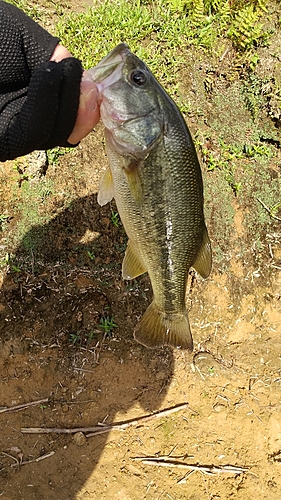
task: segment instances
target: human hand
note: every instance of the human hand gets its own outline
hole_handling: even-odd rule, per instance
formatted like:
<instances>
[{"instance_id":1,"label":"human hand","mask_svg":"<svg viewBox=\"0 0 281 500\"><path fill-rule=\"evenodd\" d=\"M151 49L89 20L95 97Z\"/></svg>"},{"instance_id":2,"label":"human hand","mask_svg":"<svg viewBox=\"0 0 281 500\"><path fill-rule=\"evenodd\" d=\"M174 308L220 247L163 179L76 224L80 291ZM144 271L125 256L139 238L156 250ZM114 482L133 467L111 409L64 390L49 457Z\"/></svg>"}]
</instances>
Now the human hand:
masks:
<instances>
[{"instance_id":1,"label":"human hand","mask_svg":"<svg viewBox=\"0 0 281 500\"><path fill-rule=\"evenodd\" d=\"M89 82L85 76L80 61L72 57L69 51L59 43L58 39L52 36L13 5L0 1L0 155L0 162L26 154L36 149L48 149L55 146L67 146L77 144L95 125L99 118L99 111L96 105L96 88L93 82Z\"/></svg>"},{"instance_id":2,"label":"human hand","mask_svg":"<svg viewBox=\"0 0 281 500\"><path fill-rule=\"evenodd\" d=\"M68 139L69 143L74 145L78 143L81 139L87 136L96 125L98 122L100 117L100 113L98 103L98 91L96 86L93 81L89 76L87 71L84 71L81 82L80 87L80 98L78 112L74 128Z\"/></svg>"},{"instance_id":3,"label":"human hand","mask_svg":"<svg viewBox=\"0 0 281 500\"><path fill-rule=\"evenodd\" d=\"M68 143L74 145L89 134L98 122L100 117L99 107L97 102L98 96L98 91L96 86L87 70L86 69L83 73L80 85L80 93L79 106L75 124L73 129L68 139ZM58 44L50 60L58 62L64 59L72 56L70 52L63 45Z\"/></svg>"}]
</instances>

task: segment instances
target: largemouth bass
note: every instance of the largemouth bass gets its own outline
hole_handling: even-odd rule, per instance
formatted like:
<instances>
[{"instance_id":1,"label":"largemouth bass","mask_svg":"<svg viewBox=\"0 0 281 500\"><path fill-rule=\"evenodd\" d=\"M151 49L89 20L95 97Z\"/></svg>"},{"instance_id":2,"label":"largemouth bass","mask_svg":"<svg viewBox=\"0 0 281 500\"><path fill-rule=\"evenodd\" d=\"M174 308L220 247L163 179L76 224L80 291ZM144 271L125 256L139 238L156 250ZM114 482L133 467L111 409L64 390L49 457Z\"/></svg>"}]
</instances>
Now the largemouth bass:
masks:
<instances>
[{"instance_id":1,"label":"largemouth bass","mask_svg":"<svg viewBox=\"0 0 281 500\"><path fill-rule=\"evenodd\" d=\"M192 349L193 345L185 300L189 270L192 266L204 279L209 275L211 267L211 246L204 220L203 207L203 187L200 167L192 139L183 117L175 104L164 90L144 63L133 54L125 44L120 44L114 49L90 72L99 90L101 116L105 129L106 149L110 165L102 178L97 200L102 206L114 197L123 224L129 239L122 267L123 279L132 279L148 271L153 291L153 300L135 329L134 336L139 343L151 348L163 345Z\"/></svg>"}]
</instances>

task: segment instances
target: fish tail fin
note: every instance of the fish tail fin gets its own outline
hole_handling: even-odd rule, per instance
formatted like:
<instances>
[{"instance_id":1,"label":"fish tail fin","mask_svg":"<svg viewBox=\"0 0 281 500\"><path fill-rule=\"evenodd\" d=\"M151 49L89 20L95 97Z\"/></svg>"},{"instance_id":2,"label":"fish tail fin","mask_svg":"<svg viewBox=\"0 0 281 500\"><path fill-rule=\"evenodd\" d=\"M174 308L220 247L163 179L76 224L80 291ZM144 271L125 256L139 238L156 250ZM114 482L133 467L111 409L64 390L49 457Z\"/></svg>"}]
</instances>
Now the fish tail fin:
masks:
<instances>
[{"instance_id":1,"label":"fish tail fin","mask_svg":"<svg viewBox=\"0 0 281 500\"><path fill-rule=\"evenodd\" d=\"M181 314L170 315L166 315L162 313L154 301L153 301L147 309L135 330L134 337L140 344L150 348L155 348L165 345L169 345L173 347L178 347L192 351L193 347L193 343L189 323L188 316L186 311Z\"/></svg>"}]
</instances>

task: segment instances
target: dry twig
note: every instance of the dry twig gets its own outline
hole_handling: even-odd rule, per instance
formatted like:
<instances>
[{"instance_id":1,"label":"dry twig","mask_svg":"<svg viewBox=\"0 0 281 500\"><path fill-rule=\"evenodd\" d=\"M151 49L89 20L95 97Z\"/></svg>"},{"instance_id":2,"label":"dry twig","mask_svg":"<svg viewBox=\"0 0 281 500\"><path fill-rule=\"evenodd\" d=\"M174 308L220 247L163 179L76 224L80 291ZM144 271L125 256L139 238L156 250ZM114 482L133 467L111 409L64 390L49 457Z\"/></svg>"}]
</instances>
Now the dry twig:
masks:
<instances>
[{"instance_id":1,"label":"dry twig","mask_svg":"<svg viewBox=\"0 0 281 500\"><path fill-rule=\"evenodd\" d=\"M145 465L154 465L162 467L178 468L183 469L187 469L191 471L199 471L205 474L212 475L223 473L237 474L241 474L249 470L248 468L229 465L221 466L208 465L188 464L175 460L171 460L169 456L163 456L159 458L157 457L133 457L132 460L141 461Z\"/></svg>"},{"instance_id":2,"label":"dry twig","mask_svg":"<svg viewBox=\"0 0 281 500\"><path fill-rule=\"evenodd\" d=\"M55 451L52 451L44 455L38 457L38 458L25 461L21 461L20 466L30 464L35 462L39 462L54 455L55 453ZM17 467L17 464L12 464L11 467L13 468Z\"/></svg>"},{"instance_id":3,"label":"dry twig","mask_svg":"<svg viewBox=\"0 0 281 500\"><path fill-rule=\"evenodd\" d=\"M2 451L1 450L0 455L1 455L5 456L14 460L17 463L13 463L11 466L11 467L18 468L19 470L20 466L20 460L12 455Z\"/></svg>"},{"instance_id":4,"label":"dry twig","mask_svg":"<svg viewBox=\"0 0 281 500\"><path fill-rule=\"evenodd\" d=\"M98 426L90 427L75 428L71 429L67 428L22 428L21 433L39 434L52 433L67 434L71 434L79 432L87 433L86 438L109 432L115 430L122 431L131 426L138 425L156 418L165 417L170 415L178 411L186 409L191 409L188 403L184 403L168 409L167 409L154 413L136 418L137 419L129 420L124 422L108 424L98 424Z\"/></svg>"},{"instance_id":5,"label":"dry twig","mask_svg":"<svg viewBox=\"0 0 281 500\"><path fill-rule=\"evenodd\" d=\"M15 411L24 409L28 407L46 403L50 402L49 401L48 397L44 399L38 400L23 404L9 407L3 408L0 409L0 414L2 413Z\"/></svg>"}]
</instances>

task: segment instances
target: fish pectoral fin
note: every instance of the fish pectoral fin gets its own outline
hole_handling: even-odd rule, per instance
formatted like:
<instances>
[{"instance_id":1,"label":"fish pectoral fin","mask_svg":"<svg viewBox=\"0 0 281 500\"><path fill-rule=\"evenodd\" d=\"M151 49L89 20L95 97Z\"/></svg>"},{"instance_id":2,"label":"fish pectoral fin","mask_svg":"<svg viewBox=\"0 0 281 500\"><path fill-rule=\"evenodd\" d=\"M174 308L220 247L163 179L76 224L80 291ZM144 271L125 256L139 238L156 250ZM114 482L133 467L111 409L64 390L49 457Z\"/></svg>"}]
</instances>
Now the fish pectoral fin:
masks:
<instances>
[{"instance_id":1,"label":"fish pectoral fin","mask_svg":"<svg viewBox=\"0 0 281 500\"><path fill-rule=\"evenodd\" d=\"M140 260L139 256L136 253L129 240L123 261L122 266L122 275L123 279L125 279L129 280L134 278L146 272L147 270Z\"/></svg>"},{"instance_id":2,"label":"fish pectoral fin","mask_svg":"<svg viewBox=\"0 0 281 500\"><path fill-rule=\"evenodd\" d=\"M212 256L211 245L210 241L206 227L205 226L203 237L203 242L195 261L192 266L201 276L204 279L208 277L211 271L212 263Z\"/></svg>"},{"instance_id":3,"label":"fish pectoral fin","mask_svg":"<svg viewBox=\"0 0 281 500\"><path fill-rule=\"evenodd\" d=\"M149 348L154 348L167 345L192 351L193 347L193 343L189 323L187 312L177 315L167 316L160 311L154 301L153 301L147 309L139 324L137 326L134 333L134 338L141 344Z\"/></svg>"},{"instance_id":4,"label":"fish pectoral fin","mask_svg":"<svg viewBox=\"0 0 281 500\"><path fill-rule=\"evenodd\" d=\"M111 201L114 196L114 186L112 174L110 168L108 167L104 173L101 179L100 184L97 200L100 205L102 206L106 204Z\"/></svg>"},{"instance_id":5,"label":"fish pectoral fin","mask_svg":"<svg viewBox=\"0 0 281 500\"><path fill-rule=\"evenodd\" d=\"M139 171L143 160L138 161L133 159L130 164L126 167L125 172L130 192L137 206L141 207L143 203L143 198L144 194L143 191L143 187Z\"/></svg>"}]
</instances>

